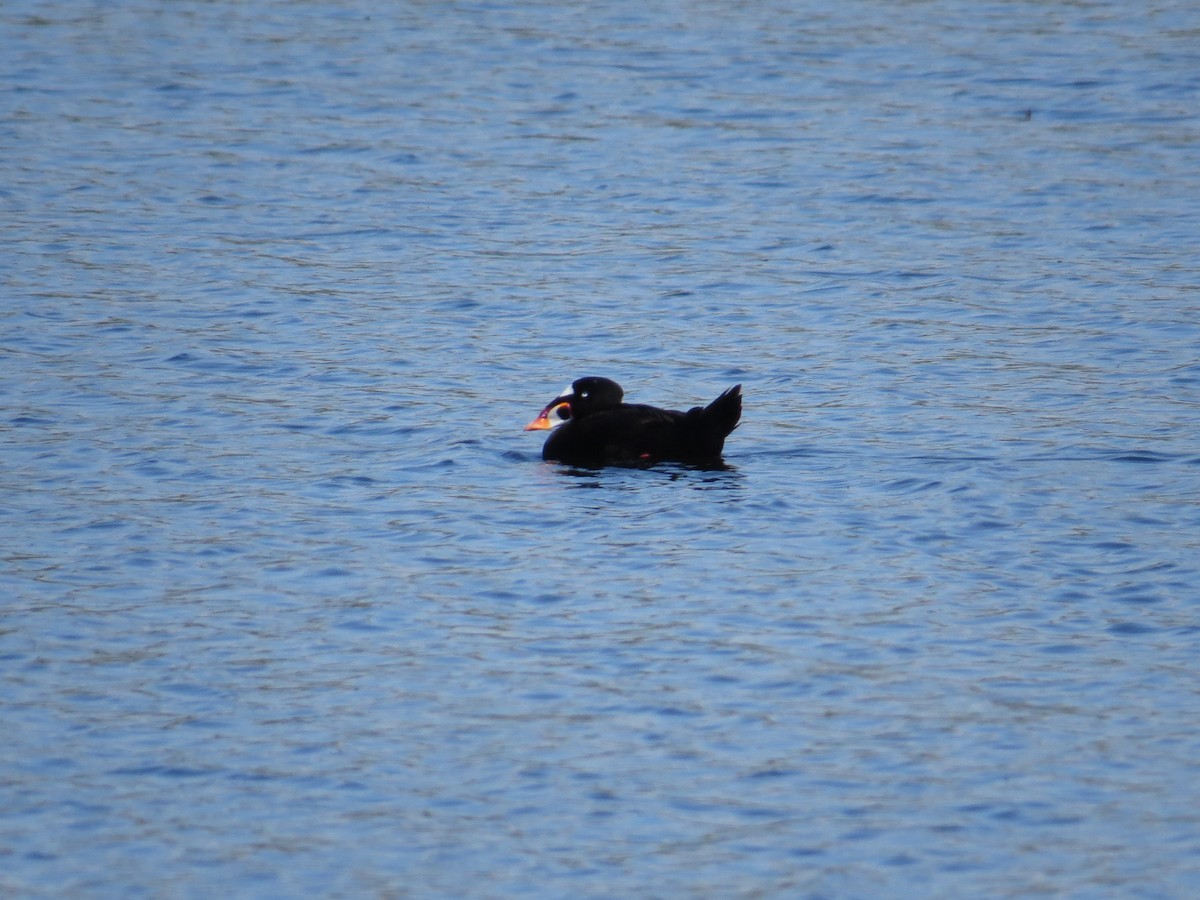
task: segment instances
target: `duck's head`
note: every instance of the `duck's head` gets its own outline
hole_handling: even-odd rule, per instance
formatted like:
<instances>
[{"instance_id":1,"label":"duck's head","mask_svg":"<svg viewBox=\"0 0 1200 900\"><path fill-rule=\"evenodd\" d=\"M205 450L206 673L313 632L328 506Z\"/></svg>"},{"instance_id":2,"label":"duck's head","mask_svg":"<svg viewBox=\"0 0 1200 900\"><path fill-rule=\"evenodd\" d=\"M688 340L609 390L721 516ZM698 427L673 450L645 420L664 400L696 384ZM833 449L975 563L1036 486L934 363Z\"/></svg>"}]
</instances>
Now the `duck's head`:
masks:
<instances>
[{"instance_id":1,"label":"duck's head","mask_svg":"<svg viewBox=\"0 0 1200 900\"><path fill-rule=\"evenodd\" d=\"M623 389L615 382L604 377L589 376L577 380L544 407L539 416L525 427L525 431L548 430L558 427L573 418L579 418L599 410L620 405L623 398Z\"/></svg>"}]
</instances>

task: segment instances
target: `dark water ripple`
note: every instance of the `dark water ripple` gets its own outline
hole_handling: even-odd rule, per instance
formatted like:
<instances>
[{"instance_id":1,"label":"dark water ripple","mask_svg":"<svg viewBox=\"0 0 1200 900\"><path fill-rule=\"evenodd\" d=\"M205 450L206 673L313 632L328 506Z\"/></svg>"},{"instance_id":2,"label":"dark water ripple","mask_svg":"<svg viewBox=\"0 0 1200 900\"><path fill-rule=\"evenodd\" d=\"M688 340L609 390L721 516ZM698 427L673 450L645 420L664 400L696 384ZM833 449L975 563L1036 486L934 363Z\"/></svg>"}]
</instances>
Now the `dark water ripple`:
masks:
<instances>
[{"instance_id":1,"label":"dark water ripple","mask_svg":"<svg viewBox=\"0 0 1200 900\"><path fill-rule=\"evenodd\" d=\"M1 894L16 896L776 896L1030 895L1189 896L1200 886L1196 660L1200 455L1196 447L1199 15L1186 5L923 5L400 4L8 4L0 12L0 443ZM521 426L564 381L592 371L617 376L636 400L686 406L742 381L748 415L728 445L728 469L577 470L545 464Z\"/></svg>"}]
</instances>

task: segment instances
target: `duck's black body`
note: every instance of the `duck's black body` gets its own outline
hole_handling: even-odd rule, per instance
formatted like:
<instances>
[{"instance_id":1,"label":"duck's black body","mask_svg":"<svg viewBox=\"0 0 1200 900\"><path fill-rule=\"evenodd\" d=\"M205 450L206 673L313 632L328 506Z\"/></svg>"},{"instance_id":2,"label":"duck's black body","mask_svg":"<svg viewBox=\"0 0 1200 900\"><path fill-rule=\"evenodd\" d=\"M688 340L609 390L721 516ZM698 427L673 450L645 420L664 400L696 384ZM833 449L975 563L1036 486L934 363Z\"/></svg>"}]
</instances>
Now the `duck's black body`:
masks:
<instances>
[{"instance_id":1,"label":"duck's black body","mask_svg":"<svg viewBox=\"0 0 1200 900\"><path fill-rule=\"evenodd\" d=\"M552 429L543 449L543 459L584 466L623 465L648 465L661 461L710 464L720 461L725 439L739 423L742 409L740 385L730 388L706 407L695 407L685 412L623 403L623 390L614 381L596 376L576 380L570 389L549 404L527 430Z\"/></svg>"}]
</instances>

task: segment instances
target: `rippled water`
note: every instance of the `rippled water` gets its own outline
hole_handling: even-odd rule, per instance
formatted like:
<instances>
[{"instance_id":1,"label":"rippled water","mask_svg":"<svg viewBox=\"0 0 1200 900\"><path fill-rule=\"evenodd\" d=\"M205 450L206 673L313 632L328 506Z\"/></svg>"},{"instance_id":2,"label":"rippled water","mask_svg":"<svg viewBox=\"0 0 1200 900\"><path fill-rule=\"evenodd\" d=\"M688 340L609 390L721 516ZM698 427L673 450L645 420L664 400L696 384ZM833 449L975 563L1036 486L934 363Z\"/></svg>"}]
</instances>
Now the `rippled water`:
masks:
<instances>
[{"instance_id":1,"label":"rippled water","mask_svg":"<svg viewBox=\"0 0 1200 900\"><path fill-rule=\"evenodd\" d=\"M1044 3L285 3L7 3L0 11L0 510L0 722L0 892L10 896L1030 896L1188 896L1200 890L1200 682L1196 675L1200 565L1200 294L1200 12L1190 4ZM725 447L729 469L574 470L540 461L540 438L520 428L562 384L587 373L618 378L633 401L686 408L743 382L747 415Z\"/></svg>"}]
</instances>

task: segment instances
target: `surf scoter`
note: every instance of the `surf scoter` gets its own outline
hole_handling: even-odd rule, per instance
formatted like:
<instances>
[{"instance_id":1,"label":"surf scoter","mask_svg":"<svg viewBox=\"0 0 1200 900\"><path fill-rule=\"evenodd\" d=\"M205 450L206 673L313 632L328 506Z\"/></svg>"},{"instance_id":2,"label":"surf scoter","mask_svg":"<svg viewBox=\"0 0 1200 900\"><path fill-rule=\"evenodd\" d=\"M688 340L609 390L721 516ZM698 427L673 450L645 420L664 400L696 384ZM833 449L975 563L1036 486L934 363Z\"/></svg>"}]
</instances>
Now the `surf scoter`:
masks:
<instances>
[{"instance_id":1,"label":"surf scoter","mask_svg":"<svg viewBox=\"0 0 1200 900\"><path fill-rule=\"evenodd\" d=\"M741 384L728 389L706 407L695 407L685 412L623 403L624 390L612 380L600 377L585 377L577 380L546 406L535 420L526 426L525 431L547 430L551 432L543 448L543 459L585 466L620 465L649 465L662 460L699 464L719 462L726 436L738 425L742 409Z\"/></svg>"}]
</instances>

